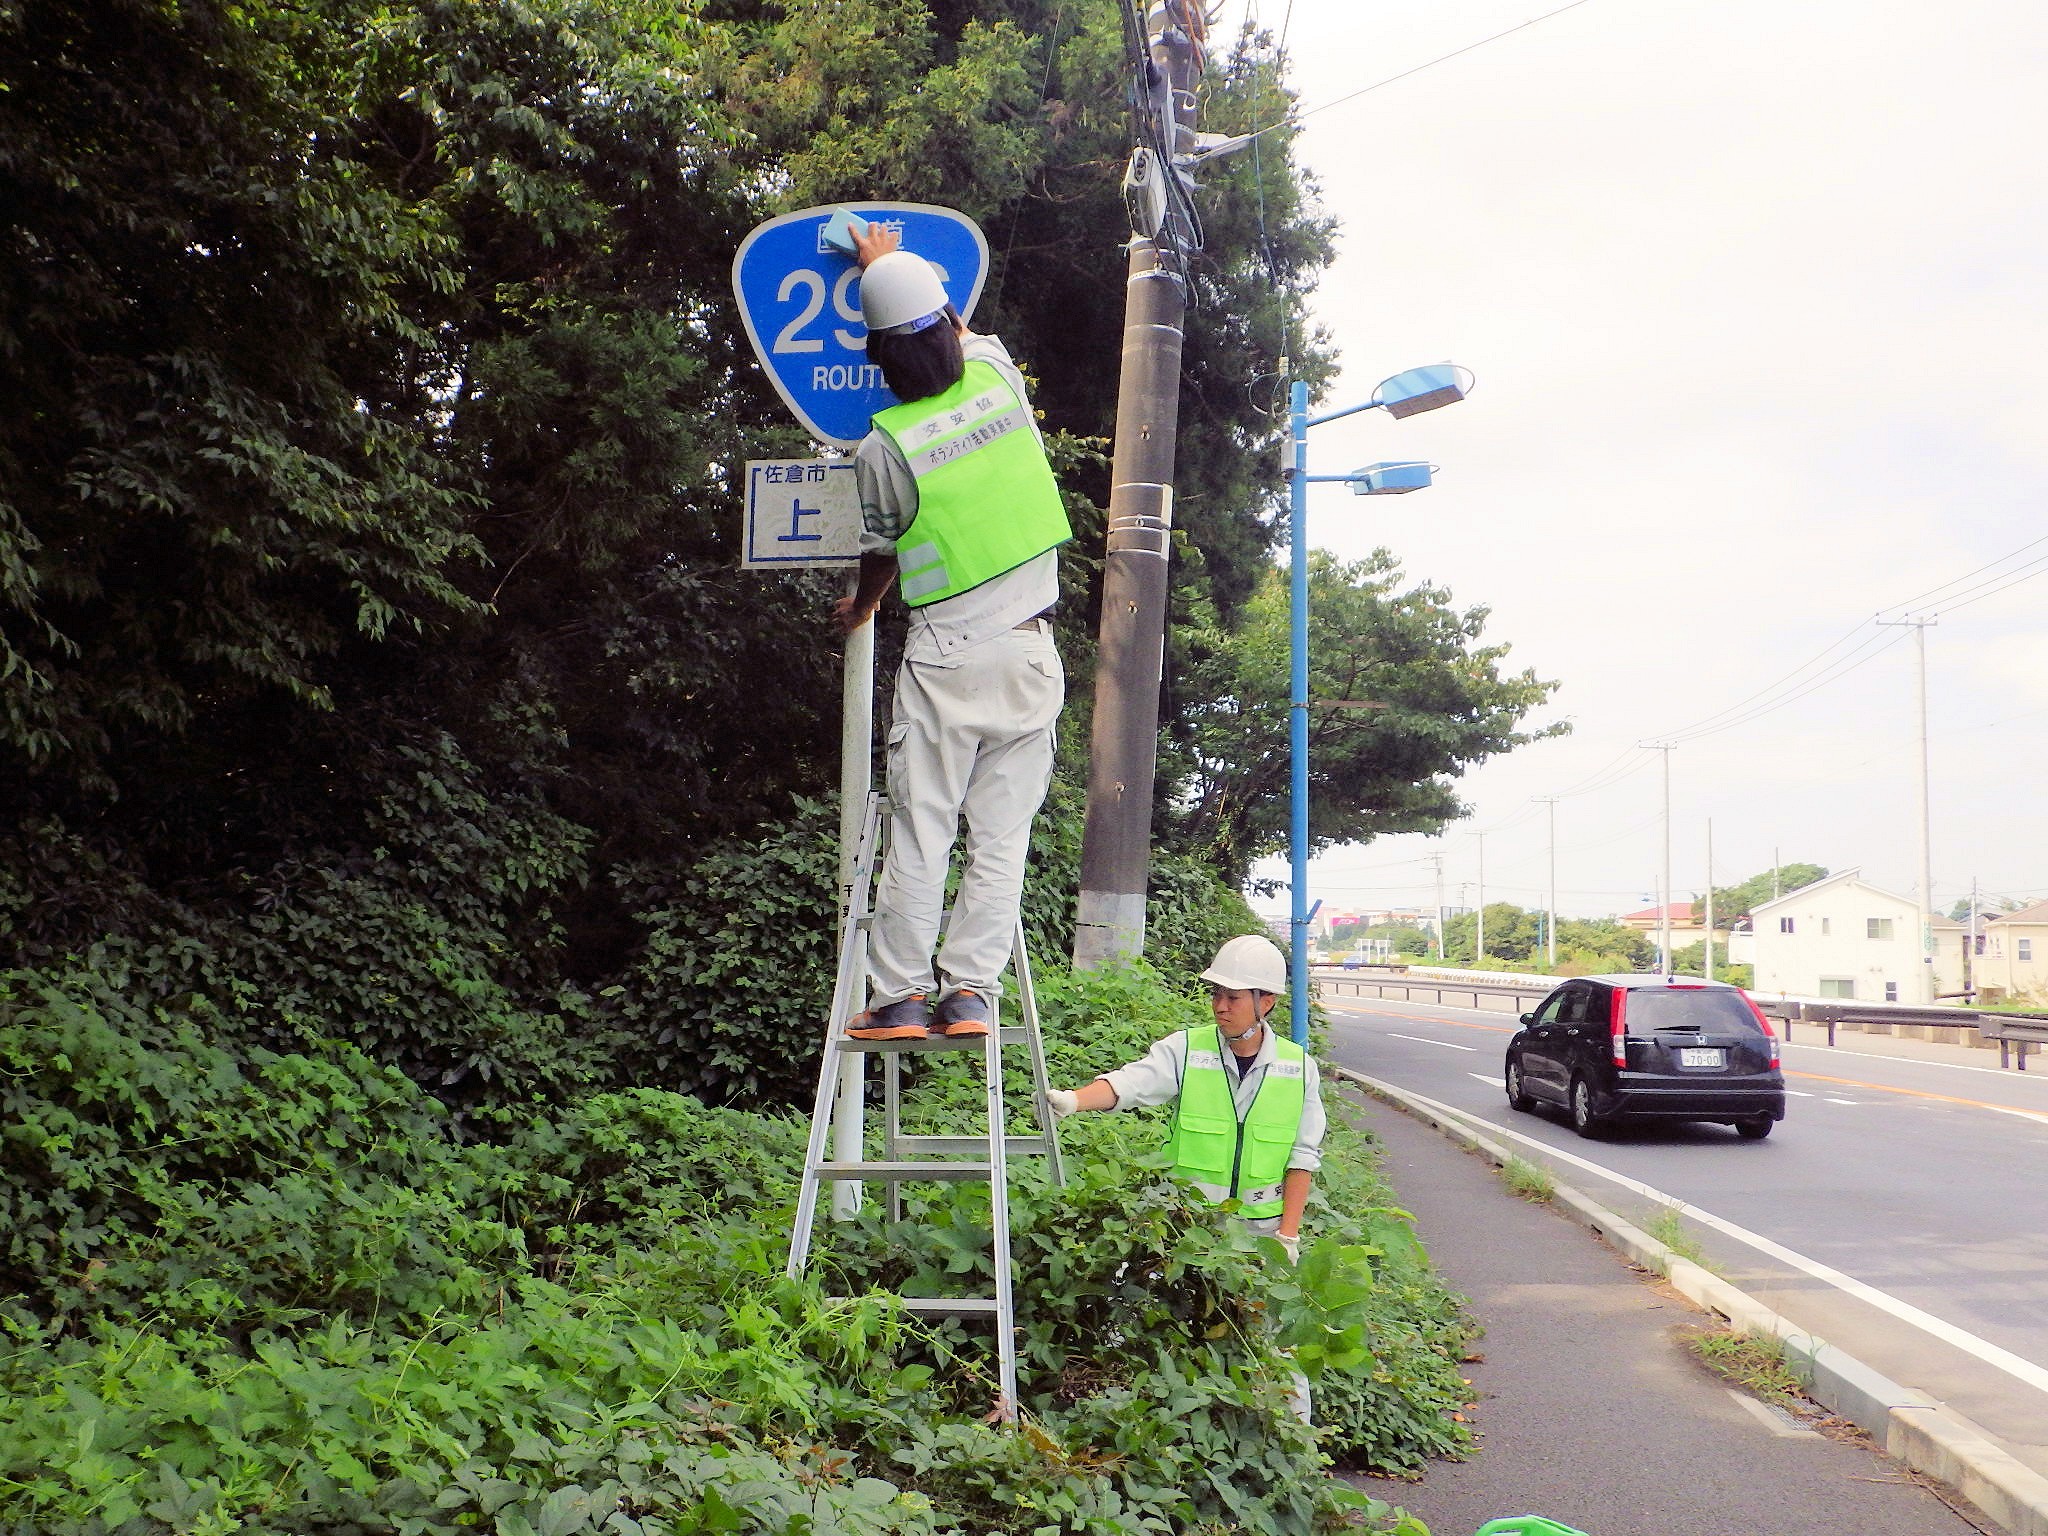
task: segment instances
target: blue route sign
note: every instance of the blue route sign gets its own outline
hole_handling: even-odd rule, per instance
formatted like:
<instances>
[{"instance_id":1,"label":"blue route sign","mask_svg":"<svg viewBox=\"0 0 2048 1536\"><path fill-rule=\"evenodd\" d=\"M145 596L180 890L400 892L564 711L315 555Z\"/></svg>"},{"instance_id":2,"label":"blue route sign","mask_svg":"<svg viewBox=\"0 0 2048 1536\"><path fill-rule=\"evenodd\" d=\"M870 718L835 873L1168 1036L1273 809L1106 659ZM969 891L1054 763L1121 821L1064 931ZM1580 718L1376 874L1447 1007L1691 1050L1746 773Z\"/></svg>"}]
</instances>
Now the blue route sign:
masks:
<instances>
[{"instance_id":1,"label":"blue route sign","mask_svg":"<svg viewBox=\"0 0 2048 1536\"><path fill-rule=\"evenodd\" d=\"M971 315L989 268L988 246L980 228L963 213L927 204L858 203L800 210L758 225L741 243L733 264L734 289L749 339L771 382L803 427L818 441L851 448L867 434L872 414L896 402L865 355L865 335L859 304L860 267L825 239L834 217L849 208L856 217L899 227L903 247L929 260L938 270L949 297L964 318Z\"/></svg>"}]
</instances>

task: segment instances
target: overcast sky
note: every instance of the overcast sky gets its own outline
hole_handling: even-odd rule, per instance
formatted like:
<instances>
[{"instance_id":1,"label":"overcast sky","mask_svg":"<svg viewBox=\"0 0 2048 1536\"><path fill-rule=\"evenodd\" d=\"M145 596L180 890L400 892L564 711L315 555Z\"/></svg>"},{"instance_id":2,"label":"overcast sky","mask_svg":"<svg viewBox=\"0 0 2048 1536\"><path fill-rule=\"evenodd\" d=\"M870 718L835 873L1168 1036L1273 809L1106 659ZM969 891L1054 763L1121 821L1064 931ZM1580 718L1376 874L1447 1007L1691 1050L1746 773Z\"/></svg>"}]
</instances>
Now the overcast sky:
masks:
<instances>
[{"instance_id":1,"label":"overcast sky","mask_svg":"<svg viewBox=\"0 0 2048 1536\"><path fill-rule=\"evenodd\" d=\"M1917 883L1913 636L1872 624L1879 610L1941 613L1927 637L1934 897L1944 908L1979 878L1988 893L2048 895L2048 573L2002 592L1972 584L2048 554L2048 541L1914 610L1898 606L2048 535L2048 175L2048 7L2008 0L1921 5L1770 0L1587 0L1560 16L1309 118L1297 147L1340 225L1340 253L1315 306L1341 348L1345 372L1326 409L1365 400L1380 377L1415 364L1453 358L1478 375L1469 401L1401 423L1371 411L1310 436L1313 473L1413 456L1441 466L1437 486L1399 501L1312 490L1311 542L1351 558L1388 543L1408 571L1492 612L1486 635L1560 688L1536 723L1568 717L1574 733L1483 765L1461 783L1475 814L1436 840L1405 836L1329 852L1314 863L1313 893L1334 908L1434 902L1430 853L1443 852L1451 901L1477 898L1479 830L1485 830L1486 898L1541 906L1548 842L1541 795L1555 795L1558 903L1567 916L1630 912L1653 900L1663 851L1659 759L1635 743L1687 733L1844 642L1768 702L1841 662L1863 662L1777 711L1686 741L1670 754L1674 891L1683 899L1704 886L1709 817L1718 884L1791 860L1848 868L1904 895ZM1541 0L1294 0L1286 41L1304 111L1554 8ZM1253 12L1277 32L1287 0L1258 0Z\"/></svg>"}]
</instances>

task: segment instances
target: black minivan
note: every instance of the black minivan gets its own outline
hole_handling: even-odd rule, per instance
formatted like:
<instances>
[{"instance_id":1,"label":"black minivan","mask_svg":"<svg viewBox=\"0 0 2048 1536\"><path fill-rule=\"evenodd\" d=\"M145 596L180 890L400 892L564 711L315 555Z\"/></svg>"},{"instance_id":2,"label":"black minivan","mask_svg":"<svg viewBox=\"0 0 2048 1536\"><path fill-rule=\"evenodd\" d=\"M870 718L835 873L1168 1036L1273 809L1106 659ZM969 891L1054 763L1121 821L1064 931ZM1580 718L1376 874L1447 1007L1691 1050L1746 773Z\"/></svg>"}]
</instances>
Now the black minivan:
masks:
<instances>
[{"instance_id":1,"label":"black minivan","mask_svg":"<svg viewBox=\"0 0 2048 1536\"><path fill-rule=\"evenodd\" d=\"M1506 1049L1505 1088L1511 1107L1528 1112L1540 1101L1566 1108L1579 1135L1593 1137L1619 1121L1641 1118L1705 1120L1729 1124L1747 1139L1763 1139L1784 1116L1785 1098L1778 1040L1765 1017L1739 987L1699 979L1646 974L1581 977L1562 983L1531 1013L1524 1014Z\"/></svg>"}]
</instances>

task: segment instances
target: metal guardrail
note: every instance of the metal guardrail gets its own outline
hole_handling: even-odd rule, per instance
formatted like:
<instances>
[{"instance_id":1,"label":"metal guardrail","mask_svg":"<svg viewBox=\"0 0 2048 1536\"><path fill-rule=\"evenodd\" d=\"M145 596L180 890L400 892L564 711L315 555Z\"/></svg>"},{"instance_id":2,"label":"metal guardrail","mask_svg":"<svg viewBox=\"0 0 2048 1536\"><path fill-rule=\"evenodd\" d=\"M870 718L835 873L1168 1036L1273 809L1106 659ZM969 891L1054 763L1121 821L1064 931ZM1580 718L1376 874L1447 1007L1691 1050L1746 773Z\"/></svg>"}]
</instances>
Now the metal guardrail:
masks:
<instances>
[{"instance_id":1,"label":"metal guardrail","mask_svg":"<svg viewBox=\"0 0 2048 1536\"><path fill-rule=\"evenodd\" d=\"M1503 1012L1517 1016L1529 1000L1541 1001L1557 984L1548 978L1532 978L1529 983L1506 982L1489 978L1453 981L1439 976L1412 976L1402 973L1329 972L1316 972L1316 983L1329 995L1368 996L1445 1004L1446 997L1469 998L1473 1010ZM1506 1007L1492 1007L1483 999L1501 999Z\"/></svg>"},{"instance_id":2,"label":"metal guardrail","mask_svg":"<svg viewBox=\"0 0 2048 1536\"><path fill-rule=\"evenodd\" d=\"M2048 1044L2048 1016L2013 1015L1962 1008L1916 1007L1908 1005L1868 1005L1759 997L1754 1000L1763 1013L1784 1023L1787 1041L1792 1040L1798 1022L1826 1027L1829 1046L1835 1046L1838 1025L1921 1025L1976 1030L1982 1038L1999 1042L2001 1068L2012 1067L2026 1072L2030 1044Z\"/></svg>"}]
</instances>

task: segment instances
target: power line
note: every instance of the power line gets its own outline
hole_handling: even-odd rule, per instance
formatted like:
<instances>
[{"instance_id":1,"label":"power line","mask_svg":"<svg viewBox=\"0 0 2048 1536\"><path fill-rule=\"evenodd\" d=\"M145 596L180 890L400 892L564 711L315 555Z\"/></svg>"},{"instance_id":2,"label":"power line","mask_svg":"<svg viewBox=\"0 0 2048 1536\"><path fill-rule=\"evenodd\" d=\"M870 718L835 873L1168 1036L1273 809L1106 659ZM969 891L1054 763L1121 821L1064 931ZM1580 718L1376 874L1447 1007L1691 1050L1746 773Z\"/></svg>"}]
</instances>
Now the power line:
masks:
<instances>
[{"instance_id":1,"label":"power line","mask_svg":"<svg viewBox=\"0 0 2048 1536\"><path fill-rule=\"evenodd\" d=\"M1911 609L1945 591L2009 561L2028 550L2048 541L2048 535L2043 535L1963 575L1941 584L1904 601L1878 611L1880 616L1898 609ZM2048 557L2036 557L2032 564L2039 564ZM1942 600L1947 602L1959 594L1951 594L1951 598Z\"/></svg>"},{"instance_id":2,"label":"power line","mask_svg":"<svg viewBox=\"0 0 2048 1536\"><path fill-rule=\"evenodd\" d=\"M1372 92L1578 8L1591 0L1571 0L1568 4L1441 55L1312 108L1298 112L1245 136L1247 142L1284 127L1297 126L1308 117L1354 100Z\"/></svg>"}]
</instances>

